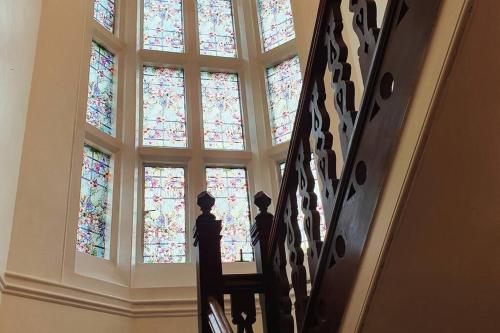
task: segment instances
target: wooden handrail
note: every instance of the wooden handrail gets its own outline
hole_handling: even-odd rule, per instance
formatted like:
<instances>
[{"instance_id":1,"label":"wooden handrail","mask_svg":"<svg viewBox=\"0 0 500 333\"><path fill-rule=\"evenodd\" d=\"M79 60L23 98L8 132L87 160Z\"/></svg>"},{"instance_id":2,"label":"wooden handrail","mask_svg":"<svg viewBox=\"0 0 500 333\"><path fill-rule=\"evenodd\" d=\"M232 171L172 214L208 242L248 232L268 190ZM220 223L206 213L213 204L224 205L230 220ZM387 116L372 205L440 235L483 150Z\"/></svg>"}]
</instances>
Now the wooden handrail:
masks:
<instances>
[{"instance_id":1,"label":"wooden handrail","mask_svg":"<svg viewBox=\"0 0 500 333\"><path fill-rule=\"evenodd\" d=\"M212 297L208 297L208 318L210 327L213 333L233 333L233 330L230 324L225 315L224 311L218 302Z\"/></svg>"},{"instance_id":2,"label":"wooden handrail","mask_svg":"<svg viewBox=\"0 0 500 333\"><path fill-rule=\"evenodd\" d=\"M377 8L374 0L320 0L319 8L285 169L274 216L267 211L272 200L262 192L256 193L255 202L260 211L251 230L258 274L234 275L223 275L220 257L220 223L210 212L214 200L205 192L197 198L203 213L198 219L194 234L197 259L200 332L232 332L224 313L223 295L231 295L231 313L238 332L253 333L253 325L256 321L255 294L259 294L265 333L294 333L294 325L301 332L338 332L353 287L378 200L381 195L393 151L412 95L441 0L389 0L381 30L376 26ZM349 1L349 10L354 14L353 27L358 38L360 47L357 53L363 81L357 86L364 86L364 91L356 91L351 78L351 65L348 61L349 50L343 36L344 23L341 8L342 1ZM320 221L317 205L318 200L322 201L328 229L324 244L320 237ZM339 144L334 147L330 124L331 111L336 111L339 119ZM331 86L335 110L327 110L325 78L328 69L331 75ZM308 247L305 255L302 247L302 236L297 219L299 208L303 214ZM315 183L311 168L311 155L314 155L318 175L319 191L314 191ZM339 177L336 168L336 159L341 153L344 158L344 164ZM360 110L355 109L355 93L363 95ZM312 287L309 292L307 286L306 264L308 265ZM289 275L294 292L294 307L290 295ZM297 191L302 199L298 204Z\"/></svg>"}]
</instances>

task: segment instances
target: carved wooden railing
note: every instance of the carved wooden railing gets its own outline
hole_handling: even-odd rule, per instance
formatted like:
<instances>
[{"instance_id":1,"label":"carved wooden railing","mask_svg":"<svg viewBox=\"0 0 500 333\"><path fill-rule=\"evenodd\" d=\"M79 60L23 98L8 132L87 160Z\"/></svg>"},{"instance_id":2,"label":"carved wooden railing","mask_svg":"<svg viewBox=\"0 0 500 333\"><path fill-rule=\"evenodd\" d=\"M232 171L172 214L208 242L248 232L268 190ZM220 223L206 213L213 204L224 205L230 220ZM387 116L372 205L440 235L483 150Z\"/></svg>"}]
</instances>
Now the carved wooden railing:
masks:
<instances>
[{"instance_id":1,"label":"carved wooden railing","mask_svg":"<svg viewBox=\"0 0 500 333\"><path fill-rule=\"evenodd\" d=\"M199 331L203 333L233 332L224 313L224 295L230 295L232 323L237 326L237 333L253 333L253 326L256 321L256 305L255 294L264 294L264 285L263 274L244 274L222 275L221 250L220 242L221 238L221 221L211 214L211 210L216 200L207 192L202 192L198 197L197 202L203 213L197 218L194 230L194 240L197 268L198 298L198 319ZM267 226L271 225L272 220L267 220Z\"/></svg>"},{"instance_id":2,"label":"carved wooden railing","mask_svg":"<svg viewBox=\"0 0 500 333\"><path fill-rule=\"evenodd\" d=\"M252 238L256 255L257 273L237 282L234 276L222 277L221 267L215 267L216 273L204 273L202 240L196 240L199 244L198 280L199 284L200 328L209 324L203 311L207 308L207 296L213 297L222 305L224 292L231 294L232 301L241 298L245 306L237 306L232 318L240 312L249 313L254 322L254 294L259 293L265 333L292 333L295 326L299 332L336 332L340 327L355 279L378 199L381 193L407 109L410 103L441 0L389 0L381 28L377 27L377 6L374 0L349 0L349 10L354 14L353 28L358 38L360 47L357 52L362 81L355 85L351 77L352 68L348 60L349 51L343 35L344 25L341 0L321 0L297 114L274 218L267 210L271 200L263 193L257 194L255 200L260 210L252 229ZM317 208L318 199L322 201L328 232L323 242L320 237L320 218ZM297 218L299 206L304 216L304 228L307 239L307 254L301 249L302 239ZM329 72L335 112L327 109L325 78ZM338 144L334 144L334 136L330 131L330 117L336 113L339 121ZM320 199L316 195L314 189L315 184L310 165L311 154L314 156L318 177ZM202 206L207 223L214 225L206 231L220 231L220 223ZM241 293L236 293L236 283L250 285ZM363 97L358 111L355 107L355 93ZM337 160L341 156L344 163L341 172L337 172ZM204 233L201 221L196 231L197 239ZM220 256L220 249L203 255ZM207 280L218 279L212 286L206 286ZM293 299L290 295L290 282L293 289ZM297 190L300 194L301 202L297 202ZM308 270L311 286L308 290ZM288 281L287 265L291 274Z\"/></svg>"}]
</instances>

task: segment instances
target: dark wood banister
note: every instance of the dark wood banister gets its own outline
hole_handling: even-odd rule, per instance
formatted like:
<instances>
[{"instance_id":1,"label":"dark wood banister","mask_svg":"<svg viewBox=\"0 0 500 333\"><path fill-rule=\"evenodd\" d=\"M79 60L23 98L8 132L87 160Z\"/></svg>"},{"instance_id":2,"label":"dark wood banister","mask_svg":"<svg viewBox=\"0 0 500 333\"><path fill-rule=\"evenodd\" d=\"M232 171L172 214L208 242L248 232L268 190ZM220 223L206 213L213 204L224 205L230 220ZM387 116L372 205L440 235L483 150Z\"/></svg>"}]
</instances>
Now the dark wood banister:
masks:
<instances>
[{"instance_id":1,"label":"dark wood banister","mask_svg":"<svg viewBox=\"0 0 500 333\"><path fill-rule=\"evenodd\" d=\"M285 166L285 170L283 174L277 203L273 222L270 235L269 246L268 253L274 253L278 242L280 227L280 219L283 214L285 207L287 193L286 189L292 168L293 163L296 159L299 137L298 133L302 129L300 125L306 121L305 117L308 116L306 111L309 101L307 98L310 94L312 90L312 79L314 71L318 64L315 60L320 49L319 43L323 43L321 37L324 33L324 25L328 14L326 8L329 0L321 0L318 9L317 19L315 24L313 36L311 43L310 50L303 81L303 86L298 105L297 113L294 124Z\"/></svg>"},{"instance_id":2,"label":"dark wood banister","mask_svg":"<svg viewBox=\"0 0 500 333\"><path fill-rule=\"evenodd\" d=\"M224 294L231 295L231 314L239 333L253 333L252 327L256 320L255 294L259 294L265 333L292 333L294 329L290 293L286 264L290 263L295 297L295 319L299 332L337 332L348 303L377 203L381 194L393 151L417 80L441 0L389 0L381 31L376 25L376 6L374 0L320 0L316 22L284 174L274 217L267 210L272 200L262 192L256 194L255 203L260 209L251 231L258 274L223 275L220 257L220 239L221 223L210 212L215 200L205 191L197 198L203 214L198 217L194 232L197 261L199 324L201 333L227 332L228 322L224 315ZM344 25L340 8L341 1L349 1L349 10L354 13L354 29L360 42L358 57L365 87L359 112L354 109L354 83L350 80L351 66L347 61L349 52L342 36ZM327 68L331 73L335 108L340 120L339 131L341 151L334 151L329 127L331 114L326 111L324 78ZM328 229L324 244L319 238L319 215L316 209L317 198L309 162L311 153L315 153L321 193ZM303 198L301 204L309 246L307 255L312 287L308 293L301 238L297 217L298 204L295 196L298 190ZM335 170L336 154L344 153L344 165L339 179ZM311 137L315 141L311 150Z\"/></svg>"},{"instance_id":3,"label":"dark wood banister","mask_svg":"<svg viewBox=\"0 0 500 333\"><path fill-rule=\"evenodd\" d=\"M225 315L224 311L220 305L217 300L212 297L208 297L208 319L210 327L213 333L233 333L233 330L230 324Z\"/></svg>"}]
</instances>

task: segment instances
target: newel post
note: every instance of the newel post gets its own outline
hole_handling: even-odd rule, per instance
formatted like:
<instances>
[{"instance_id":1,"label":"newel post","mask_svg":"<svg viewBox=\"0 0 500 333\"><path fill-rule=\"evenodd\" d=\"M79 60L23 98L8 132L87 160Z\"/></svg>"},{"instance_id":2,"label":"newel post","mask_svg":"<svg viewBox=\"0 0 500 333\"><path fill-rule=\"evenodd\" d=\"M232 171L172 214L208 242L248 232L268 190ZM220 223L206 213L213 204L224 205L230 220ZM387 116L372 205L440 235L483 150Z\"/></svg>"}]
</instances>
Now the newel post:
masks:
<instances>
[{"instance_id":1,"label":"newel post","mask_svg":"<svg viewBox=\"0 0 500 333\"><path fill-rule=\"evenodd\" d=\"M269 241L273 219L273 215L268 212L268 208L271 203L271 198L261 191L256 194L254 198L255 205L259 208L259 212L255 219L255 223L252 225L251 230L252 244L254 248L257 273L262 274L263 276L266 293L260 294L259 298L262 312L262 319L265 332L278 332L275 324L277 320L271 315L272 309L272 298L269 294L272 288L271 282L273 278L273 270L271 257L268 252Z\"/></svg>"},{"instance_id":2,"label":"newel post","mask_svg":"<svg viewBox=\"0 0 500 333\"><path fill-rule=\"evenodd\" d=\"M203 213L197 218L194 230L194 243L196 259L197 281L198 307L198 331L201 333L211 333L208 318L208 298L211 297L217 300L222 308L224 308L223 295L222 274L221 251L220 243L221 237L221 222L210 212L216 200L205 190L197 196L197 203Z\"/></svg>"}]
</instances>

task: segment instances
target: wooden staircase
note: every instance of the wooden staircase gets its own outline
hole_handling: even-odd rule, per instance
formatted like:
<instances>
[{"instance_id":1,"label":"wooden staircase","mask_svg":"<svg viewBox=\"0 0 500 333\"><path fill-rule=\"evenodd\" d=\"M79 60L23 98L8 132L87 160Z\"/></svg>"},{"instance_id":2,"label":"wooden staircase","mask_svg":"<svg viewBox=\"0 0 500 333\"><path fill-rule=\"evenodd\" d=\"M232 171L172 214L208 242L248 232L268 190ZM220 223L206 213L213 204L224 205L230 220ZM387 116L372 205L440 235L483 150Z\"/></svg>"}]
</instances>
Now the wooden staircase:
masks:
<instances>
[{"instance_id":1,"label":"wooden staircase","mask_svg":"<svg viewBox=\"0 0 500 333\"><path fill-rule=\"evenodd\" d=\"M357 52L364 90L356 89L351 76L352 68L348 60L349 50L343 36L344 23L341 7L343 0L321 0L312 41L302 92L279 196L274 215L267 211L272 200L262 192L256 194L255 203L260 210L251 231L258 274L223 275L220 257L221 223L210 212L215 200L206 192L199 194L198 203L203 213L197 219L194 235L197 258L199 332L233 332L224 313L224 295L230 295L232 321L240 332L252 332L256 319L255 294L259 295L264 331L269 333L314 332L338 332L348 303L370 227L411 97L413 93L440 5L441 0L388 0L382 26L377 27L377 6L374 0L349 0L349 9L354 14L353 28L358 38L360 47ZM335 112L327 109L327 89L332 89L333 103L339 122L336 145L330 129L330 118ZM323 242L320 237L320 218L317 208L317 200L322 200L328 232ZM302 210L308 246L307 253L303 252L301 235L297 219L298 209ZM315 183L310 166L311 154L315 160L321 197L317 197L314 190ZM355 109L355 93L362 96L360 110ZM337 170L337 159L343 159L343 170ZM325 87L325 76L331 77L330 87ZM288 280L287 264L291 271L291 281ZM297 190L302 198L301 204L297 202Z\"/></svg>"}]
</instances>

